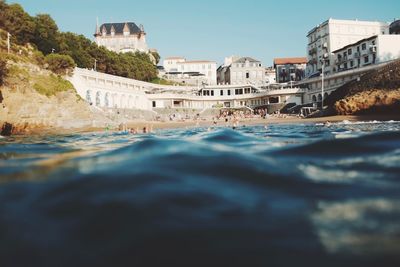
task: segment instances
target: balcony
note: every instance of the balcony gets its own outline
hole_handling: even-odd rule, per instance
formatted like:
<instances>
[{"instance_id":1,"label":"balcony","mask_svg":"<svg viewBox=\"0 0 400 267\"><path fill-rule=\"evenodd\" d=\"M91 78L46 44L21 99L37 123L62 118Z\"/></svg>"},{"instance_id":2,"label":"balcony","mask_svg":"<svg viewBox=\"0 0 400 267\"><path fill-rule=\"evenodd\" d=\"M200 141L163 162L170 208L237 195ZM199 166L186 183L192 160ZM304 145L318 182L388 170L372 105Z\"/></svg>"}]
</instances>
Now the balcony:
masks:
<instances>
[{"instance_id":1,"label":"balcony","mask_svg":"<svg viewBox=\"0 0 400 267\"><path fill-rule=\"evenodd\" d=\"M317 48L313 48L309 50L309 55L312 55L317 53Z\"/></svg>"},{"instance_id":2,"label":"balcony","mask_svg":"<svg viewBox=\"0 0 400 267\"><path fill-rule=\"evenodd\" d=\"M317 60L316 59L312 59L310 60L309 60L307 64L310 65L317 64Z\"/></svg>"}]
</instances>

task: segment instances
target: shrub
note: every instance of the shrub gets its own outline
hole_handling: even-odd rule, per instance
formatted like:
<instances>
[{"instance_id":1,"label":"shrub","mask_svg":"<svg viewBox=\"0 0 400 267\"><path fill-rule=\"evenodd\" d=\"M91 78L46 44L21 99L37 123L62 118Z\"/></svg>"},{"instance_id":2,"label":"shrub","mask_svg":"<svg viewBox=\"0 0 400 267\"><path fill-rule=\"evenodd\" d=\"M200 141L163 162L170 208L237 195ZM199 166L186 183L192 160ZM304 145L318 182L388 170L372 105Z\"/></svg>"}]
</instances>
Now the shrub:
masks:
<instances>
[{"instance_id":1,"label":"shrub","mask_svg":"<svg viewBox=\"0 0 400 267\"><path fill-rule=\"evenodd\" d=\"M8 73L7 64L6 60L0 59L0 86L4 84L6 78Z\"/></svg>"},{"instance_id":2,"label":"shrub","mask_svg":"<svg viewBox=\"0 0 400 267\"><path fill-rule=\"evenodd\" d=\"M53 75L47 76L49 77L43 76L38 76L33 79L35 83L33 87L37 92L43 95L50 96L56 95L58 93L70 90L73 90L73 86L70 82L63 79L62 77L58 76L51 74Z\"/></svg>"},{"instance_id":3,"label":"shrub","mask_svg":"<svg viewBox=\"0 0 400 267\"><path fill-rule=\"evenodd\" d=\"M69 55L65 55L55 54L54 53L46 56L45 59L46 64L48 64L48 68L55 73L60 75L64 75L72 72L76 65L74 61Z\"/></svg>"}]
</instances>

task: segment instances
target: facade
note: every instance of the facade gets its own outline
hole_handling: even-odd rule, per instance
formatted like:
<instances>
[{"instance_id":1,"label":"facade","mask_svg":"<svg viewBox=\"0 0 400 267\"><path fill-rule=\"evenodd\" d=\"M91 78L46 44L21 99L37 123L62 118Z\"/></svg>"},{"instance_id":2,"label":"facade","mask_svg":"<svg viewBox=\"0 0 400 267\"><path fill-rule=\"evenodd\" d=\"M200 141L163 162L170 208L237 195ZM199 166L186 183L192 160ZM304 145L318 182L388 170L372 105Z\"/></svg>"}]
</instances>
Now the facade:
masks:
<instances>
[{"instance_id":1,"label":"facade","mask_svg":"<svg viewBox=\"0 0 400 267\"><path fill-rule=\"evenodd\" d=\"M311 30L307 35L308 41L307 51L308 53L308 61L306 71L306 77L309 77L318 74L322 72L322 59L326 57L325 74L333 73L334 59L331 54L331 52L353 43L357 42L363 39L368 38L374 35L382 35L389 34L389 27L388 23L367 21L329 19Z\"/></svg>"},{"instance_id":2,"label":"facade","mask_svg":"<svg viewBox=\"0 0 400 267\"><path fill-rule=\"evenodd\" d=\"M124 23L107 23L103 24L99 27L97 24L96 28L95 37L95 41L98 46L103 46L110 50L118 53L135 52L139 51L140 52L148 53L149 51L146 41L146 34L142 25L141 24L139 28L134 22L128 22Z\"/></svg>"},{"instance_id":3,"label":"facade","mask_svg":"<svg viewBox=\"0 0 400 267\"><path fill-rule=\"evenodd\" d=\"M304 90L299 88L290 88L274 89L266 91L261 91L250 85L235 86L231 85L217 86L206 86L199 90L198 87L168 86L159 85L111 75L98 72L91 70L76 68L73 74L69 79L76 89L79 95L89 103L94 106L105 109L120 109L143 110L151 111L155 114L157 109L190 109L200 113L206 109L221 108L254 108L265 106L268 108L269 112L273 112L275 107L279 108L289 103L293 103L298 105L302 104Z\"/></svg>"},{"instance_id":4,"label":"facade","mask_svg":"<svg viewBox=\"0 0 400 267\"><path fill-rule=\"evenodd\" d=\"M265 68L265 81L266 85L268 85L275 84L276 82L276 70L272 67L267 67L269 68Z\"/></svg>"},{"instance_id":5,"label":"facade","mask_svg":"<svg viewBox=\"0 0 400 267\"><path fill-rule=\"evenodd\" d=\"M400 35L375 35L344 47L333 52L335 56L335 61L334 72L339 72L357 68L361 68L366 66L378 64L400 58Z\"/></svg>"},{"instance_id":6,"label":"facade","mask_svg":"<svg viewBox=\"0 0 400 267\"><path fill-rule=\"evenodd\" d=\"M164 77L169 80L190 85L198 86L206 84L209 85L216 85L217 81L216 72L217 67L217 63L213 61L199 60L201 61L188 61L182 57L170 57L163 60L163 65L165 73Z\"/></svg>"},{"instance_id":7,"label":"facade","mask_svg":"<svg viewBox=\"0 0 400 267\"><path fill-rule=\"evenodd\" d=\"M305 71L307 62L307 58L305 57L298 57L294 58L278 58L274 59L274 67L276 71L276 79L277 83L285 83L289 82L300 81L304 79L305 77Z\"/></svg>"},{"instance_id":8,"label":"facade","mask_svg":"<svg viewBox=\"0 0 400 267\"><path fill-rule=\"evenodd\" d=\"M250 84L258 87L265 85L265 69L260 61L254 59L249 57L244 57L238 58L236 57L226 58L224 65L217 69L217 77L218 84L227 85L239 85Z\"/></svg>"}]
</instances>

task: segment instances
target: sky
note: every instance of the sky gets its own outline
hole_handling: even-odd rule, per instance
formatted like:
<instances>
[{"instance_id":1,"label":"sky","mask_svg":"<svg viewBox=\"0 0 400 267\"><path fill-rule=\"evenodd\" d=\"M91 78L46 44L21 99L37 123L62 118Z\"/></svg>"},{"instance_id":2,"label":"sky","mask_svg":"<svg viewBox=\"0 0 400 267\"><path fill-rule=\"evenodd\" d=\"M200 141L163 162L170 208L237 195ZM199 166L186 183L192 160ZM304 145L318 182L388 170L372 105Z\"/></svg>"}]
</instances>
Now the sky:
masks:
<instances>
[{"instance_id":1,"label":"sky","mask_svg":"<svg viewBox=\"0 0 400 267\"><path fill-rule=\"evenodd\" d=\"M50 14L58 25L60 30L82 34L93 40L93 36L97 17L100 23L113 22L133 22L144 25L149 47L157 49L163 58L171 56L182 56L190 60L213 60L221 64L226 56L236 55L252 57L262 61L265 66L271 66L274 58L306 56L307 38L307 32L320 23L330 18L367 20L391 22L396 18L400 18L400 0L321 0L317 1L305 0L246 0L199 0L195 1L173 0L100 0L6 0L7 3L19 3L31 15L42 13Z\"/></svg>"}]
</instances>

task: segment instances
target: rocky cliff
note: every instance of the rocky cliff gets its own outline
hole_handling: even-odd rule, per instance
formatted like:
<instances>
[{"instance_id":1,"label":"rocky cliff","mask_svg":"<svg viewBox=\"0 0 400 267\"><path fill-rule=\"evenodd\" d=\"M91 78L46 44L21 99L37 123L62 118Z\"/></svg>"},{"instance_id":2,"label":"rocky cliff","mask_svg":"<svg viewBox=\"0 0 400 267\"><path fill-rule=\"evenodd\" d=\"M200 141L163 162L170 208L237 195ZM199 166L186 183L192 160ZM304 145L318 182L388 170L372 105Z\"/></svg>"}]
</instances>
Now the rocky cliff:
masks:
<instances>
[{"instance_id":1,"label":"rocky cliff","mask_svg":"<svg viewBox=\"0 0 400 267\"><path fill-rule=\"evenodd\" d=\"M371 71L365 74L357 81L350 82L339 88L328 97L326 101L331 111L340 115L366 115L377 114L400 115L400 59L387 65L377 70Z\"/></svg>"},{"instance_id":2,"label":"rocky cliff","mask_svg":"<svg viewBox=\"0 0 400 267\"><path fill-rule=\"evenodd\" d=\"M111 122L99 112L94 111L95 108L90 106L77 95L75 90L69 82L47 70L33 63L32 56L33 58L32 50L28 51L20 51L18 55L7 55L3 52L3 58L7 56L7 64L8 74L3 85L0 88L0 134L4 135L15 134L23 134L47 132L61 132L94 127L102 127L106 124Z\"/></svg>"}]
</instances>

